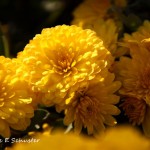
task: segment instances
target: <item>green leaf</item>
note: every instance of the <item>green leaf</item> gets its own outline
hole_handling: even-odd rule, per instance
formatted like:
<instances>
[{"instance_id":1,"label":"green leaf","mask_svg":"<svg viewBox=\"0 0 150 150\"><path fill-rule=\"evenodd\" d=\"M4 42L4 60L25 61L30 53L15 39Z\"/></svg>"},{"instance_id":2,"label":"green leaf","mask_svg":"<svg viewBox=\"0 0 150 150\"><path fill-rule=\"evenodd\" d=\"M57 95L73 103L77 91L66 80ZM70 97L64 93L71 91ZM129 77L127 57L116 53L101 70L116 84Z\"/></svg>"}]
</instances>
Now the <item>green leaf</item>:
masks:
<instances>
[{"instance_id":1,"label":"green leaf","mask_svg":"<svg viewBox=\"0 0 150 150\"><path fill-rule=\"evenodd\" d=\"M0 55L2 55L8 57L9 57L9 46L8 41L4 33L3 32L1 24L0 26Z\"/></svg>"}]
</instances>

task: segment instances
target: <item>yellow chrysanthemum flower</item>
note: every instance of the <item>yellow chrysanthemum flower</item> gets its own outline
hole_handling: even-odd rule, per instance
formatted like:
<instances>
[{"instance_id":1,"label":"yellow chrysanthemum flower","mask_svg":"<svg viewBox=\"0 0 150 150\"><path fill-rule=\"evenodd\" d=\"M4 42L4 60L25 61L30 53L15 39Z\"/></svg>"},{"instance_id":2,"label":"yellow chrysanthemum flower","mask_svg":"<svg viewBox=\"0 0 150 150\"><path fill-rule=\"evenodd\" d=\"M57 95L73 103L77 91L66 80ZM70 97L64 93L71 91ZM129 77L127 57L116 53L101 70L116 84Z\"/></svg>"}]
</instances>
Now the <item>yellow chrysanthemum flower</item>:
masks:
<instances>
[{"instance_id":1,"label":"yellow chrysanthemum flower","mask_svg":"<svg viewBox=\"0 0 150 150\"><path fill-rule=\"evenodd\" d=\"M125 57L121 57L119 62L116 63L115 68L116 75L118 80L122 81L122 87L119 92L124 98L125 101L121 104L122 107L125 112L125 113L129 118L130 122L134 125L138 125L142 124L143 128L144 131L147 136L150 136L150 118L149 120L150 114L150 76L149 78L150 72L150 61L149 56L150 58L150 52L147 48L147 42L149 41L149 46L150 44L150 40L145 40L142 41L137 43L138 42L130 42L128 43L128 47L130 50L131 54L131 58Z\"/></svg>"},{"instance_id":2,"label":"yellow chrysanthemum flower","mask_svg":"<svg viewBox=\"0 0 150 150\"><path fill-rule=\"evenodd\" d=\"M107 125L112 126L116 125L116 121L112 115L117 115L121 112L119 110L114 104L118 103L119 99L120 98L113 93L119 89L120 85L120 82L116 81L117 82L113 82L114 80L114 74L107 73L106 72L104 77L98 76L92 80L88 82L84 82L79 85L78 86L74 93L71 93L71 97L66 101L65 112L64 124L68 125L73 122L75 132L79 134L81 132L82 128L87 128L88 135L89 134L96 134L100 132L103 132L105 128L104 124Z\"/></svg>"},{"instance_id":3,"label":"yellow chrysanthemum flower","mask_svg":"<svg viewBox=\"0 0 150 150\"><path fill-rule=\"evenodd\" d=\"M84 30L79 27L72 25L73 26L61 25L63 26L58 26L51 28L43 29L42 33L35 36L25 48L18 56L18 59L24 64L20 67L25 67L26 69L25 78L28 78L28 81L34 91L39 91L43 94L42 101L45 105L49 106L54 103L58 104L65 103L66 96L68 92L73 86L78 85L81 81L85 81L92 80L97 74L101 73L104 68L109 68L113 60L111 55L109 51L103 46L102 40L97 37L95 32L90 30Z\"/></svg>"},{"instance_id":4,"label":"yellow chrysanthemum flower","mask_svg":"<svg viewBox=\"0 0 150 150\"><path fill-rule=\"evenodd\" d=\"M122 38L123 43L121 44L126 44L126 42L131 41L135 41L140 42L145 39L148 38L150 38L150 21L146 20L145 20L142 26L139 27L136 32L134 32L131 34L125 33L123 39ZM128 48L122 47L121 52L122 50L122 54L130 54L130 52Z\"/></svg>"},{"instance_id":5,"label":"yellow chrysanthemum flower","mask_svg":"<svg viewBox=\"0 0 150 150\"><path fill-rule=\"evenodd\" d=\"M51 135L42 135L34 136L34 138L37 142L38 139L38 142L14 143L16 144L11 147L4 149L7 150L32 150L37 149L35 150L40 150L44 148L46 150L52 149L53 150L57 150L61 148L61 150L71 149L72 150L80 150L84 149L89 150L100 150L98 149L107 150L149 150L150 148L150 143L148 139L147 139L135 129L129 127L123 126L125 127L119 127L110 129L103 135L99 135L96 139L83 136L78 136L74 134L70 133L69 134L65 134L61 131L55 133ZM27 140L31 140L32 138L31 139L27 139Z\"/></svg>"},{"instance_id":6,"label":"yellow chrysanthemum flower","mask_svg":"<svg viewBox=\"0 0 150 150\"><path fill-rule=\"evenodd\" d=\"M32 102L32 98L30 94L28 92L28 87L26 83L22 81L17 77L15 72L18 68L16 67L16 63L15 59L13 60L0 56L0 84L1 88L0 93L0 135L4 137L9 137L11 133L10 132L10 128L17 130L24 130L29 126L30 122L30 118L33 117L34 113L33 107L29 104Z\"/></svg>"},{"instance_id":7,"label":"yellow chrysanthemum flower","mask_svg":"<svg viewBox=\"0 0 150 150\"><path fill-rule=\"evenodd\" d=\"M87 23L94 21L95 21L99 18L104 18L106 15L107 11L110 7L111 5L109 0L86 0L78 6L73 13L74 19L72 22L72 24L79 25Z\"/></svg>"}]
</instances>

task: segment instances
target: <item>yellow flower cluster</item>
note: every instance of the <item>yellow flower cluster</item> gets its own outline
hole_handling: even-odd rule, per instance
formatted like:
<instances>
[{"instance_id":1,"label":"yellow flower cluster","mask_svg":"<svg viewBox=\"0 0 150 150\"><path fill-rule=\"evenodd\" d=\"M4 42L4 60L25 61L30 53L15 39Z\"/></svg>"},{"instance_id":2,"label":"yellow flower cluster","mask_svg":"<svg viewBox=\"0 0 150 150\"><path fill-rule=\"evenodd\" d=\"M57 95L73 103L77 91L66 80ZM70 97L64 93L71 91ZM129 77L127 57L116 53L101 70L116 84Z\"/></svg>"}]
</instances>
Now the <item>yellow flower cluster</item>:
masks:
<instances>
[{"instance_id":1,"label":"yellow flower cluster","mask_svg":"<svg viewBox=\"0 0 150 150\"><path fill-rule=\"evenodd\" d=\"M74 126L75 132L80 133L83 127L87 129L88 134L95 134L104 130L106 125L112 126L116 124L116 120L111 115L118 115L121 111L115 106L119 101L119 96L115 95L115 93L120 87L120 82L114 81L115 77L114 74L109 72L109 69L113 62L113 58L108 50L104 47L103 42L99 37L97 37L95 32L89 29L83 29L74 25L71 26L64 25L51 28L43 29L42 33L35 36L18 55L17 58L9 59L1 57L1 88L0 109L1 121L0 134L5 137L10 137L10 128L17 130L25 130L30 124L30 118L34 116L34 111L39 103L47 107L54 106L58 112L63 111L65 112L64 123L66 126L73 122Z\"/></svg>"},{"instance_id":2,"label":"yellow flower cluster","mask_svg":"<svg viewBox=\"0 0 150 150\"><path fill-rule=\"evenodd\" d=\"M73 13L74 16L73 25L59 25L55 27L43 29L41 33L36 35L25 47L24 50L18 53L17 58L9 59L2 56L0 58L1 89L0 94L0 134L4 137L10 137L11 130L25 130L30 124L31 119L34 115L34 111L39 104L45 107L55 106L57 113L64 113L63 121L64 125L68 126L72 124L75 132L79 134L84 130L90 135L95 135L101 133L105 130L105 126L114 126L117 122L114 116L120 114L120 111L116 105L120 99L120 95L123 100L120 106L123 110L133 125L142 125L145 135L150 137L150 94L149 90L150 86L150 63L149 59L150 55L150 25L149 21L145 21L143 25L135 32L130 35L125 33L121 49L127 48L130 52L130 57L120 57L118 61L114 63L114 58L119 56L119 52L117 44L120 32L120 28L118 19L114 12L112 16L108 13L113 6L123 8L127 5L127 0L115 0L111 2L108 0L85 0Z\"/></svg>"},{"instance_id":3,"label":"yellow flower cluster","mask_svg":"<svg viewBox=\"0 0 150 150\"><path fill-rule=\"evenodd\" d=\"M75 132L80 133L82 129L82 127L87 128L89 134L93 134L100 131L104 131L104 124L112 126L116 124L116 120L111 115L118 115L120 111L114 104L119 103L119 97L114 94L120 87L120 82L114 81L114 74L109 73L108 69L113 62L113 59L109 51L105 48L101 39L97 37L95 32L89 29L84 30L81 28L74 25L71 26L63 25L61 26L57 26L53 28L44 29L41 34L36 35L25 48L22 52L19 53L17 59L22 63L21 70L25 70L25 74L24 78L29 84L34 92L41 93L42 97L40 103L48 106L55 105L58 112L64 110L65 114L64 123L67 125L74 123Z\"/></svg>"},{"instance_id":4,"label":"yellow flower cluster","mask_svg":"<svg viewBox=\"0 0 150 150\"><path fill-rule=\"evenodd\" d=\"M49 146L54 150L59 148L77 150L83 149L106 150L150 150L150 141L146 138L150 138L150 44L150 21L146 20L142 24L134 33L123 33L123 25L127 20L124 19L121 21L117 13L126 18L122 11L127 6L127 0L84 0L73 13L74 18L70 25L58 25L54 27L44 29L32 39L29 42L22 51L18 53L17 58L6 58L0 55L0 83L1 87L0 94L0 136L4 137L10 137L14 131L25 131L30 125L34 112L38 107L50 110L54 108L55 114L60 113L60 118L56 116L56 122L60 119L64 124L60 127L68 126L64 133L60 132L49 135L49 131L44 134L38 133L34 133L34 137L40 140L36 143L28 143L29 139L24 143L16 144L8 150L41 149L46 145L49 144L45 149L49 149ZM142 126L145 137L135 129L127 127L120 127L112 128L118 123L114 116L121 114L121 109L127 117L132 125ZM45 116L45 120L51 123L50 116ZM82 135L83 132L91 136L86 137ZM73 131L68 127L73 126ZM83 136L76 135L80 134Z\"/></svg>"},{"instance_id":5,"label":"yellow flower cluster","mask_svg":"<svg viewBox=\"0 0 150 150\"><path fill-rule=\"evenodd\" d=\"M114 150L112 149L119 150L149 150L150 148L150 143L148 139L147 139L140 133L135 129L128 127L124 126L122 127L118 127L111 129L107 130L105 135L101 135L96 138L97 139L92 138L88 138L84 136L78 136L74 134L70 133L69 134L65 134L61 132L57 132L51 135L39 135L34 137L35 139L39 139L39 142L35 143L17 143L11 148L6 148L6 150L27 150L25 149L31 150L35 149L39 150L43 148L43 146L45 150L49 150L50 146L52 150L56 150L60 149L60 145L62 150L70 149L75 150L80 150L84 149L89 150L97 150L101 149L106 150Z\"/></svg>"},{"instance_id":6,"label":"yellow flower cluster","mask_svg":"<svg viewBox=\"0 0 150 150\"><path fill-rule=\"evenodd\" d=\"M2 135L4 137L9 137L11 133L10 128L17 130L25 130L30 124L30 118L33 117L34 113L34 110L32 105L31 104L35 96L33 96L31 91L28 88L28 84L19 78L20 77L16 75L16 72L18 69L19 64L16 61L16 59L11 60L11 59L0 56L0 135Z\"/></svg>"}]
</instances>

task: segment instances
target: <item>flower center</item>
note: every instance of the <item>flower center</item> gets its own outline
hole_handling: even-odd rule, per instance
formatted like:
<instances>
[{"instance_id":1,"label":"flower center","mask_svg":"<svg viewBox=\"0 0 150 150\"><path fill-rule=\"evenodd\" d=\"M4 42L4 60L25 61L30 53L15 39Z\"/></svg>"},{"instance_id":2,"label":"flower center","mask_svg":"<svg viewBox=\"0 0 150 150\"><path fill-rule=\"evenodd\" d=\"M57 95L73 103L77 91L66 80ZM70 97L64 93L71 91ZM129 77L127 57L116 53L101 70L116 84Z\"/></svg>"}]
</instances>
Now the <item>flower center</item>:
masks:
<instances>
[{"instance_id":1,"label":"flower center","mask_svg":"<svg viewBox=\"0 0 150 150\"><path fill-rule=\"evenodd\" d=\"M69 69L70 71L71 65L70 60L67 58L63 58L60 60L58 60L58 66L60 67L60 71L66 73Z\"/></svg>"},{"instance_id":2,"label":"flower center","mask_svg":"<svg viewBox=\"0 0 150 150\"><path fill-rule=\"evenodd\" d=\"M65 49L64 52L58 53L57 54L56 62L55 69L56 67L56 72L60 74L68 73L71 69L73 67L72 63L73 65L73 54L68 54L70 53L65 52Z\"/></svg>"},{"instance_id":3,"label":"flower center","mask_svg":"<svg viewBox=\"0 0 150 150\"><path fill-rule=\"evenodd\" d=\"M89 114L90 115L92 115L94 113L93 106L94 105L92 101L92 98L91 98L87 96L84 96L80 98L80 102L77 107L78 112L79 112L82 117L87 117L88 116L90 120Z\"/></svg>"},{"instance_id":4,"label":"flower center","mask_svg":"<svg viewBox=\"0 0 150 150\"><path fill-rule=\"evenodd\" d=\"M98 111L97 106L98 108L98 104L97 102L93 97L86 94L86 88L82 89L84 90L78 91L78 100L76 108L76 113L79 118L80 116L80 118L85 125L90 123L93 124L92 120L95 120L95 118L97 115Z\"/></svg>"},{"instance_id":5,"label":"flower center","mask_svg":"<svg viewBox=\"0 0 150 150\"><path fill-rule=\"evenodd\" d=\"M137 125L135 124L139 125L143 122L146 110L146 102L144 100L140 100L136 98L130 97L128 98L126 98L124 102L120 105L123 109L125 111L125 115L127 115L127 118L128 116L130 122L134 125Z\"/></svg>"}]
</instances>

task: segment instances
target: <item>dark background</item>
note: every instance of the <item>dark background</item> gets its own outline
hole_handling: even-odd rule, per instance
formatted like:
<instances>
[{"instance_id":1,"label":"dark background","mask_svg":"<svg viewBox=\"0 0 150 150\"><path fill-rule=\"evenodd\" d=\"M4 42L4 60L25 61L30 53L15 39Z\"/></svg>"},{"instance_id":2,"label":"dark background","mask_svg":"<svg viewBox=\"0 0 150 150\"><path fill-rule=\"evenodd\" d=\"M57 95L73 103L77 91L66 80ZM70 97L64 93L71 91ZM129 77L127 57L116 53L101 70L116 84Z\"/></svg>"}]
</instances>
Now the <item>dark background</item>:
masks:
<instances>
[{"instance_id":1,"label":"dark background","mask_svg":"<svg viewBox=\"0 0 150 150\"><path fill-rule=\"evenodd\" d=\"M4 35L6 36L8 41L9 41L9 46L11 57L15 57L18 52L23 50L23 49L30 39L32 39L35 35L36 34L40 33L43 28L50 27L58 25L67 24L68 26L73 18L72 14L73 10L84 0L0 0L0 14L1 36ZM150 19L150 0L128 0L128 7L124 10L124 14L128 16L128 15L133 14L137 15L141 20ZM129 17L127 21L123 22L126 24L127 28L131 28L129 22L135 19ZM3 44L0 40L0 55L3 55Z\"/></svg>"},{"instance_id":2,"label":"dark background","mask_svg":"<svg viewBox=\"0 0 150 150\"><path fill-rule=\"evenodd\" d=\"M7 37L9 41L9 46L12 57L16 56L17 52L21 51L24 47L29 41L31 39L37 34L40 33L43 28L50 27L58 25L67 24L69 25L73 17L72 15L72 11L73 11L75 7L77 7L82 0L0 0L0 20L1 28L3 28L5 33L4 33ZM2 56L2 51L1 54Z\"/></svg>"}]
</instances>

